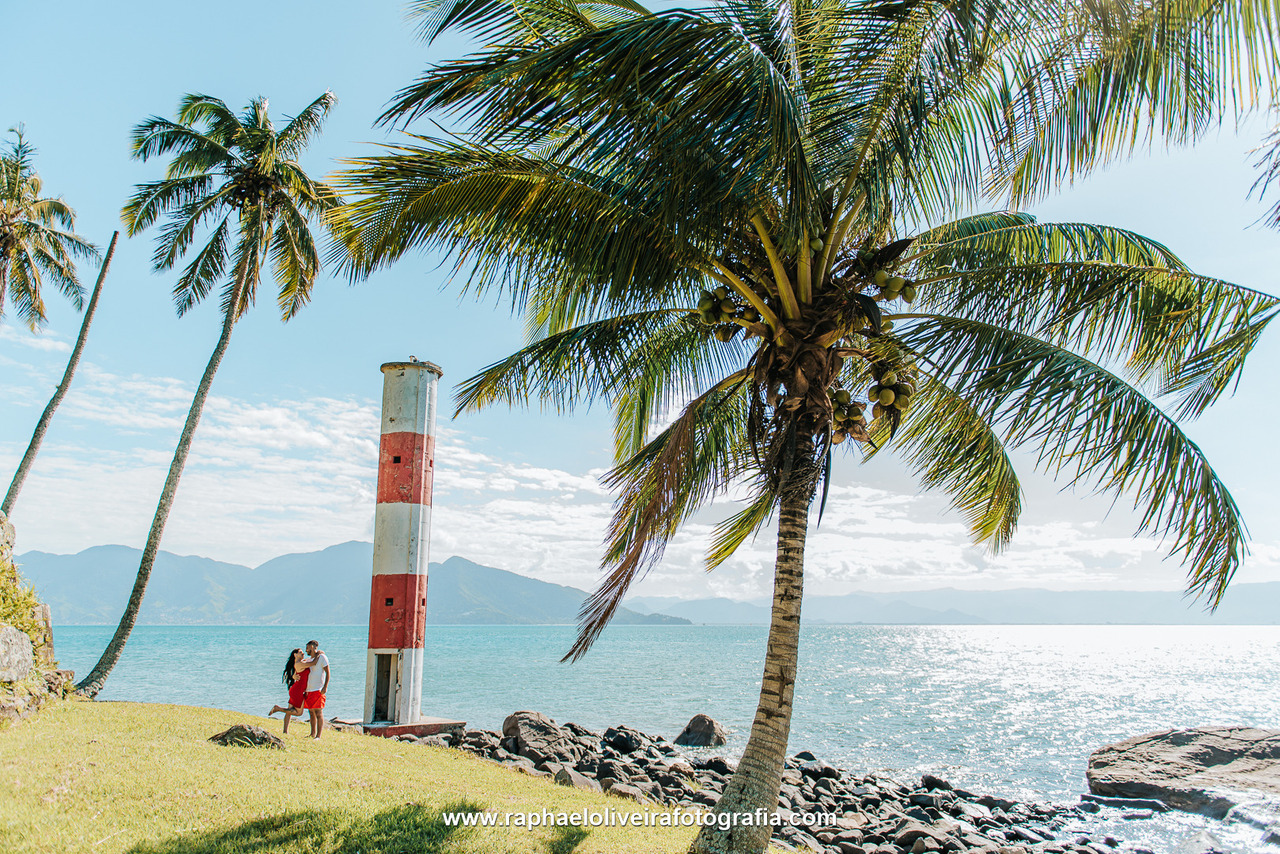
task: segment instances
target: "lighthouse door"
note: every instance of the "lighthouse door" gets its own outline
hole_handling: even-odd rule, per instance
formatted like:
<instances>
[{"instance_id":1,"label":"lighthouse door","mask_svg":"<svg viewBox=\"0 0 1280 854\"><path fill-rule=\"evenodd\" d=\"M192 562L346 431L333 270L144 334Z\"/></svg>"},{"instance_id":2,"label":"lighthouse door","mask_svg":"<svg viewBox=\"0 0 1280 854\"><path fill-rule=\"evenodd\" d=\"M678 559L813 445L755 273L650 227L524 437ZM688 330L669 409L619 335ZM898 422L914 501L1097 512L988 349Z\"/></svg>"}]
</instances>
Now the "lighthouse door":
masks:
<instances>
[{"instance_id":1,"label":"lighthouse door","mask_svg":"<svg viewBox=\"0 0 1280 854\"><path fill-rule=\"evenodd\" d=\"M386 721L391 720L390 709L392 677L394 654L376 654L376 675L372 721Z\"/></svg>"}]
</instances>

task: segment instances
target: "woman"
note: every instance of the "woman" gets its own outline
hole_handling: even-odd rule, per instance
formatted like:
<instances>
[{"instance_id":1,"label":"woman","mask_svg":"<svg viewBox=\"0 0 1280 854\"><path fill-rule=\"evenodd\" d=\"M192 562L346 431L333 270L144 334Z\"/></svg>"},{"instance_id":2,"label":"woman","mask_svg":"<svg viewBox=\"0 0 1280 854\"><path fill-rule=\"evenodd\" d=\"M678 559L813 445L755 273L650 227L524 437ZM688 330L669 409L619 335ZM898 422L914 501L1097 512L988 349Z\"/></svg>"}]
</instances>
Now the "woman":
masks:
<instances>
[{"instance_id":1,"label":"woman","mask_svg":"<svg viewBox=\"0 0 1280 854\"><path fill-rule=\"evenodd\" d=\"M310 665L303 661L304 655L302 649L296 648L290 653L284 668L282 680L288 689L288 695L287 706L274 705L269 714L269 717L280 711L284 711L284 720L283 731L287 734L290 716L301 716L303 712L303 702L308 680L306 670Z\"/></svg>"}]
</instances>

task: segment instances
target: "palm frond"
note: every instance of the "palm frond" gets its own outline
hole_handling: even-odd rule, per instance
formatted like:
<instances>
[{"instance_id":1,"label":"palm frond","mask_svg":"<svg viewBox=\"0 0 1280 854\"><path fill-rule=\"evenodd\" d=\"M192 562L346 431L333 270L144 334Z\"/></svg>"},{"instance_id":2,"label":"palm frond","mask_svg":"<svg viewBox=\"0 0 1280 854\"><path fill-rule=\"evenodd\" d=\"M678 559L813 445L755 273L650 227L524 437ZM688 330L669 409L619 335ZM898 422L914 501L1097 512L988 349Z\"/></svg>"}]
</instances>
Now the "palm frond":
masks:
<instances>
[{"instance_id":1,"label":"palm frond","mask_svg":"<svg viewBox=\"0 0 1280 854\"><path fill-rule=\"evenodd\" d=\"M1035 449L1039 465L1050 471L1072 470L1074 482L1089 483L1102 492L1130 496L1141 513L1140 529L1164 536L1171 553L1183 558L1188 568L1188 587L1218 604L1245 551L1246 530L1237 506L1197 446L1155 404L1123 380L1076 353L1035 338L975 320L939 317L918 321L895 336L914 353L926 353L935 376L969 401L977 415L1004 434L1006 443Z\"/></svg>"},{"instance_id":2,"label":"palm frond","mask_svg":"<svg viewBox=\"0 0 1280 854\"><path fill-rule=\"evenodd\" d=\"M577 639L564 660L575 660L584 656L615 613L631 584L660 559L665 545L683 522L717 492L728 487L747 465L751 454L745 443L744 428L749 400L746 372L732 374L689 403L677 419L634 457L612 470L606 482L620 494L611 524L605 558L606 576L582 605Z\"/></svg>"}]
</instances>

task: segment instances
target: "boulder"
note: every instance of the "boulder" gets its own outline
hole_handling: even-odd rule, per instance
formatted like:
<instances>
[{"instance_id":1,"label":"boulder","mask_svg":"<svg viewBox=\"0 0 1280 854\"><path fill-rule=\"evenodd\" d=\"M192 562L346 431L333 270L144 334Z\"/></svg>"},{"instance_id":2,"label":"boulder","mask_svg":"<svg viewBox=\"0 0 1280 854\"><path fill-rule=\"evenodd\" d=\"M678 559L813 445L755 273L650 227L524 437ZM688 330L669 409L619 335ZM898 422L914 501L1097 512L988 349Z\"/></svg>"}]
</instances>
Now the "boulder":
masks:
<instances>
[{"instance_id":1,"label":"boulder","mask_svg":"<svg viewBox=\"0 0 1280 854\"><path fill-rule=\"evenodd\" d=\"M1090 790L1095 795L1129 798L1153 798L1176 808L1221 819L1237 805L1262 799L1280 800L1280 731L1238 726L1214 726L1183 730L1168 730L1136 737L1101 748L1090 756L1087 774Z\"/></svg>"},{"instance_id":2,"label":"boulder","mask_svg":"<svg viewBox=\"0 0 1280 854\"><path fill-rule=\"evenodd\" d=\"M727 733L723 726L709 716L701 713L694 716L676 738L674 743L678 745L699 747L712 746L720 746L727 743Z\"/></svg>"},{"instance_id":3,"label":"boulder","mask_svg":"<svg viewBox=\"0 0 1280 854\"><path fill-rule=\"evenodd\" d=\"M0 624L0 682L19 682L29 677L34 667L34 655L31 640L25 633L8 624Z\"/></svg>"},{"instance_id":4,"label":"boulder","mask_svg":"<svg viewBox=\"0 0 1280 854\"><path fill-rule=\"evenodd\" d=\"M575 737L571 731L556 725L554 721L538 712L518 711L507 717L503 725L503 748L530 759L536 764L549 760L561 760L573 764L579 760L583 752L575 742Z\"/></svg>"},{"instance_id":5,"label":"boulder","mask_svg":"<svg viewBox=\"0 0 1280 854\"><path fill-rule=\"evenodd\" d=\"M614 796L628 799L636 802L643 803L648 801L645 793L635 786L619 782L615 782L606 789L607 793Z\"/></svg>"},{"instance_id":6,"label":"boulder","mask_svg":"<svg viewBox=\"0 0 1280 854\"><path fill-rule=\"evenodd\" d=\"M285 750L285 744L280 738L259 727L250 725L234 725L226 730L210 737L209 741L225 746L264 747Z\"/></svg>"},{"instance_id":7,"label":"boulder","mask_svg":"<svg viewBox=\"0 0 1280 854\"><path fill-rule=\"evenodd\" d=\"M583 775L569 768L562 768L555 775L554 779L557 784L601 793L601 787L597 781Z\"/></svg>"},{"instance_id":8,"label":"boulder","mask_svg":"<svg viewBox=\"0 0 1280 854\"><path fill-rule=\"evenodd\" d=\"M630 754L646 746L646 737L641 733L628 727L622 726L618 727L611 727L603 733L602 741L622 754Z\"/></svg>"}]
</instances>

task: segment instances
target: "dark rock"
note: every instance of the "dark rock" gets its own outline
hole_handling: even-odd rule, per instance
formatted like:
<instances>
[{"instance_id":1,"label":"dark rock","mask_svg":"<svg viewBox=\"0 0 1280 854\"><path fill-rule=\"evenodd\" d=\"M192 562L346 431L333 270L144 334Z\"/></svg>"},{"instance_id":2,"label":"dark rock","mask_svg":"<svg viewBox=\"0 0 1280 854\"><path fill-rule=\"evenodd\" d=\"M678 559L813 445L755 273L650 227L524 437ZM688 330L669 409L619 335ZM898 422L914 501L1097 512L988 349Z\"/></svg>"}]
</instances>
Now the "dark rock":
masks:
<instances>
[{"instance_id":1,"label":"dark rock","mask_svg":"<svg viewBox=\"0 0 1280 854\"><path fill-rule=\"evenodd\" d=\"M675 739L674 743L681 746L712 747L727 744L727 731L716 721L709 716L701 713L694 716Z\"/></svg>"},{"instance_id":2,"label":"dark rock","mask_svg":"<svg viewBox=\"0 0 1280 854\"><path fill-rule=\"evenodd\" d=\"M504 748L532 760L535 764L551 759L575 763L584 752L575 742L573 734L565 728L556 725L553 720L537 712L521 711L508 716L503 724ZM504 739L513 739L516 750L511 750Z\"/></svg>"},{"instance_id":3,"label":"dark rock","mask_svg":"<svg viewBox=\"0 0 1280 854\"><path fill-rule=\"evenodd\" d=\"M918 839L925 838L933 840L939 847L946 841L947 835L928 825L916 821L908 820L901 823L893 832L893 842L898 846L910 849Z\"/></svg>"},{"instance_id":4,"label":"dark rock","mask_svg":"<svg viewBox=\"0 0 1280 854\"><path fill-rule=\"evenodd\" d=\"M840 776L840 771L836 768L828 763L818 760L804 761L799 767L800 772L805 776L811 778L836 778Z\"/></svg>"},{"instance_id":5,"label":"dark rock","mask_svg":"<svg viewBox=\"0 0 1280 854\"><path fill-rule=\"evenodd\" d=\"M924 774L921 779L921 787L927 790L941 790L948 791L952 790L952 786L948 781L929 774Z\"/></svg>"},{"instance_id":6,"label":"dark rock","mask_svg":"<svg viewBox=\"0 0 1280 854\"><path fill-rule=\"evenodd\" d=\"M607 794L628 799L642 803L649 801L646 795L640 789L635 786L619 782L611 785L605 789Z\"/></svg>"},{"instance_id":7,"label":"dark rock","mask_svg":"<svg viewBox=\"0 0 1280 854\"><path fill-rule=\"evenodd\" d=\"M597 792L602 792L600 783L569 768L562 768L555 774L554 779L557 784Z\"/></svg>"},{"instance_id":8,"label":"dark rock","mask_svg":"<svg viewBox=\"0 0 1280 854\"><path fill-rule=\"evenodd\" d=\"M990 796L983 796L976 799L976 802L992 810L1001 810L1006 811L1010 810L1017 805L1016 802Z\"/></svg>"},{"instance_id":9,"label":"dark rock","mask_svg":"<svg viewBox=\"0 0 1280 854\"><path fill-rule=\"evenodd\" d=\"M217 744L225 746L264 747L281 750L285 749L285 744L280 738L260 727L249 725L234 725L226 730L212 736L208 740Z\"/></svg>"},{"instance_id":10,"label":"dark rock","mask_svg":"<svg viewBox=\"0 0 1280 854\"><path fill-rule=\"evenodd\" d=\"M1102 748L1090 755L1087 776L1091 792L1096 795L1157 799L1173 807L1221 819L1236 805L1259 797L1280 799L1280 731L1234 726L1216 726L1182 730L1168 730L1136 737Z\"/></svg>"},{"instance_id":11,"label":"dark rock","mask_svg":"<svg viewBox=\"0 0 1280 854\"><path fill-rule=\"evenodd\" d=\"M731 763L724 758L719 756L715 756L707 758L695 758L690 763L695 770L707 770L722 776L727 776L732 774L736 769L736 764Z\"/></svg>"},{"instance_id":12,"label":"dark rock","mask_svg":"<svg viewBox=\"0 0 1280 854\"><path fill-rule=\"evenodd\" d=\"M641 733L626 727L611 727L605 731L602 740L611 747L623 754L629 754L641 749L646 745L647 738Z\"/></svg>"}]
</instances>

